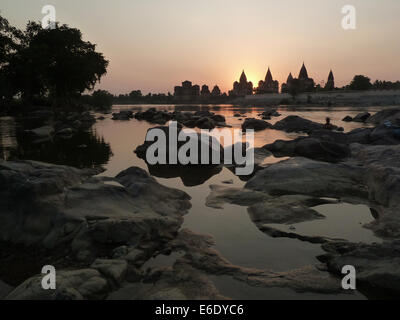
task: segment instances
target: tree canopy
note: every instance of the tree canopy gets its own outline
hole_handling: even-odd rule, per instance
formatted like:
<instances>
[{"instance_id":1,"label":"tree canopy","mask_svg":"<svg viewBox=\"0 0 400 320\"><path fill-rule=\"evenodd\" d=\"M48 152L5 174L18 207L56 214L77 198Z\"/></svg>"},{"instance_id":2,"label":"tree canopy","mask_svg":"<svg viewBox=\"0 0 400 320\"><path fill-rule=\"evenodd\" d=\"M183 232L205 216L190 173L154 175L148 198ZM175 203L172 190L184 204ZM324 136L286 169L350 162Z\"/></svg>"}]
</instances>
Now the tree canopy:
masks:
<instances>
[{"instance_id":1,"label":"tree canopy","mask_svg":"<svg viewBox=\"0 0 400 320\"><path fill-rule=\"evenodd\" d=\"M107 71L108 61L104 58L103 54L96 51L96 45L82 39L82 33L77 28L72 28L67 25L58 25L53 29L43 29L39 23L29 22L25 30L21 31L11 26L5 18L0 17L0 79L5 79L8 84L7 88L0 91L2 99L9 98L19 93L25 101L32 101L35 97L46 98L54 105L69 104L74 98L78 97L86 90L92 90L96 84Z\"/></svg>"},{"instance_id":2,"label":"tree canopy","mask_svg":"<svg viewBox=\"0 0 400 320\"><path fill-rule=\"evenodd\" d=\"M362 75L356 75L353 79L349 86L350 89L353 90L368 90L370 89L372 85L370 80L371 79L367 77Z\"/></svg>"}]
</instances>

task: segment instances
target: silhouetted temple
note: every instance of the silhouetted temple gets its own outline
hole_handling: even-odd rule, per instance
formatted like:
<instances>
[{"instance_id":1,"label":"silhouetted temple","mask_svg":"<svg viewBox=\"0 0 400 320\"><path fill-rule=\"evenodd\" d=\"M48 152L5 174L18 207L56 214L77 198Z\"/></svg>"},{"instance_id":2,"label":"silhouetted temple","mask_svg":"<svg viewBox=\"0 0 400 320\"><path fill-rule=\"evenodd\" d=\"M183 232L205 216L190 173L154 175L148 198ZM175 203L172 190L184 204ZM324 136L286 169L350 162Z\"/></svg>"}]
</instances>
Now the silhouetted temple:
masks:
<instances>
[{"instance_id":1,"label":"silhouetted temple","mask_svg":"<svg viewBox=\"0 0 400 320\"><path fill-rule=\"evenodd\" d=\"M335 87L334 76L332 71L331 69L328 77L328 80L325 86L325 89L330 91L335 89Z\"/></svg>"},{"instance_id":2,"label":"silhouetted temple","mask_svg":"<svg viewBox=\"0 0 400 320\"><path fill-rule=\"evenodd\" d=\"M269 67L264 81L259 81L258 88L257 87L256 92L257 94L274 93L278 93L279 91L279 82L273 80L272 74L270 70L270 68Z\"/></svg>"},{"instance_id":3,"label":"silhouetted temple","mask_svg":"<svg viewBox=\"0 0 400 320\"><path fill-rule=\"evenodd\" d=\"M215 85L211 93L212 96L215 97L219 97L221 94L220 88L216 85Z\"/></svg>"},{"instance_id":4,"label":"silhouetted temple","mask_svg":"<svg viewBox=\"0 0 400 320\"><path fill-rule=\"evenodd\" d=\"M204 97L210 97L211 93L208 86L207 85L203 85L201 91L201 96Z\"/></svg>"},{"instance_id":5,"label":"silhouetted temple","mask_svg":"<svg viewBox=\"0 0 400 320\"><path fill-rule=\"evenodd\" d=\"M233 90L229 91L229 95L232 96L237 96L239 97L253 94L253 86L252 82L248 82L244 71L243 71L240 78L239 82L234 82L233 86Z\"/></svg>"},{"instance_id":6,"label":"silhouetted temple","mask_svg":"<svg viewBox=\"0 0 400 320\"><path fill-rule=\"evenodd\" d=\"M289 75L286 83L282 84L282 93L286 93L291 91L291 87L295 85L298 88L296 88L299 93L304 92L311 92L314 90L315 84L314 80L308 76L308 72L306 68L304 62L299 73L299 75L297 79L293 77L291 73Z\"/></svg>"},{"instance_id":7,"label":"silhouetted temple","mask_svg":"<svg viewBox=\"0 0 400 320\"><path fill-rule=\"evenodd\" d=\"M174 89L174 95L177 99L182 100L189 100L194 99L200 96L200 88L198 85L194 85L189 81L184 81L181 86L176 86Z\"/></svg>"}]
</instances>

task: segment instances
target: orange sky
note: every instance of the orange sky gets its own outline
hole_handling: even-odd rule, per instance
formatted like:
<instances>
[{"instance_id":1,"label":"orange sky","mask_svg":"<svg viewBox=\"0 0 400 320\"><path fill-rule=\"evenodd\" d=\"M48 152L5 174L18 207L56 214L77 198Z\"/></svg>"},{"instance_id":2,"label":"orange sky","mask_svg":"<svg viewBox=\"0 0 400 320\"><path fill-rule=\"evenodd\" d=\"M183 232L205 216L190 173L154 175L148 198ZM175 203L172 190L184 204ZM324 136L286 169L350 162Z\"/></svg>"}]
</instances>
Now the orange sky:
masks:
<instances>
[{"instance_id":1,"label":"orange sky","mask_svg":"<svg viewBox=\"0 0 400 320\"><path fill-rule=\"evenodd\" d=\"M41 9L43 5L53 4L57 11L57 20L81 29L86 39L98 44L98 48L110 61L108 74L97 87L116 93L125 93L138 88L145 92L173 92L173 87L186 79L200 85L207 84L212 88L217 83L223 92L231 89L233 82L239 78L241 71L245 69L247 76L255 85L263 78L269 65L275 79L282 83L291 71L296 77L304 60L310 75L318 83L325 81L332 67L338 87L347 84L355 74L365 74L374 79L400 80L400 58L399 23L400 0L351 0L357 11L357 29L349 31L341 28L342 13L340 8L350 2L339 0L324 1L316 0L251 0L247 1L231 0L205 0L201 1L183 0L149 0L145 1L119 0L112 1L100 0L52 0L2 0L1 12L12 24L23 26L27 20L42 20Z\"/></svg>"}]
</instances>

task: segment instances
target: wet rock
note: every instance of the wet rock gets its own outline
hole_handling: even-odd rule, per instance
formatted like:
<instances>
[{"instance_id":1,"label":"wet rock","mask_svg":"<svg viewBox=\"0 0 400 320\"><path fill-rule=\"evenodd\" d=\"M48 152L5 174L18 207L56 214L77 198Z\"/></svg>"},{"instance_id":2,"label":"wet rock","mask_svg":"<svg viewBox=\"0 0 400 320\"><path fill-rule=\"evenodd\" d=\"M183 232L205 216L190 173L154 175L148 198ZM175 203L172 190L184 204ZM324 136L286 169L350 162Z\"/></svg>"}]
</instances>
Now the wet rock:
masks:
<instances>
[{"instance_id":1,"label":"wet rock","mask_svg":"<svg viewBox=\"0 0 400 320\"><path fill-rule=\"evenodd\" d=\"M242 125L242 130L253 129L253 130L258 131L264 130L268 128L271 128L272 126L271 124L265 121L257 119L251 118L247 118Z\"/></svg>"},{"instance_id":2,"label":"wet rock","mask_svg":"<svg viewBox=\"0 0 400 320\"><path fill-rule=\"evenodd\" d=\"M118 113L113 113L113 115L112 119L115 120L123 121L127 121L133 118L133 112L129 110L123 110Z\"/></svg>"},{"instance_id":3,"label":"wet rock","mask_svg":"<svg viewBox=\"0 0 400 320\"><path fill-rule=\"evenodd\" d=\"M395 124L400 121L400 108L398 107L394 107L392 108L386 108L378 112L367 119L367 123L371 123L376 125L380 125L384 123L385 121L389 121Z\"/></svg>"},{"instance_id":4,"label":"wet rock","mask_svg":"<svg viewBox=\"0 0 400 320\"><path fill-rule=\"evenodd\" d=\"M271 109L273 110L268 110L264 112L260 115L264 120L269 120L273 117L278 117L282 115L276 111L278 110L274 109Z\"/></svg>"},{"instance_id":5,"label":"wet rock","mask_svg":"<svg viewBox=\"0 0 400 320\"><path fill-rule=\"evenodd\" d=\"M352 121L355 122L366 122L371 115L369 112L362 112L364 113L360 113L354 117Z\"/></svg>"},{"instance_id":6,"label":"wet rock","mask_svg":"<svg viewBox=\"0 0 400 320\"><path fill-rule=\"evenodd\" d=\"M222 209L225 203L238 204L236 205L249 206L255 203L264 201L270 199L271 197L264 193L260 192L256 192L240 188L222 186L214 185L210 186L211 191L210 195L206 198L206 206L218 209Z\"/></svg>"},{"instance_id":7,"label":"wet rock","mask_svg":"<svg viewBox=\"0 0 400 320\"><path fill-rule=\"evenodd\" d=\"M319 258L326 263L330 272L340 275L343 267L343 266L350 265L354 266L357 271L357 285L367 285L370 287L383 289L398 294L400 291L400 241L388 242L380 244L364 244L360 243L336 242L324 244L322 248L329 253Z\"/></svg>"},{"instance_id":8,"label":"wet rock","mask_svg":"<svg viewBox=\"0 0 400 320\"><path fill-rule=\"evenodd\" d=\"M257 203L249 207L250 218L256 225L261 226L265 224L287 224L287 225L319 219L323 219L326 217L309 207L312 205L314 206L329 203L331 202L317 198L313 198L305 196L300 196L296 195L294 196L284 196Z\"/></svg>"},{"instance_id":9,"label":"wet rock","mask_svg":"<svg viewBox=\"0 0 400 320\"><path fill-rule=\"evenodd\" d=\"M72 136L74 134L74 130L71 128L67 128L60 130L56 132L56 135L65 137L68 136Z\"/></svg>"},{"instance_id":10,"label":"wet rock","mask_svg":"<svg viewBox=\"0 0 400 320\"><path fill-rule=\"evenodd\" d=\"M368 192L362 178L365 173L363 168L355 165L345 164L334 164L297 157L271 165L260 171L246 184L245 188L256 191L261 191L275 196L295 194L306 195L317 197L321 197L342 198L351 197L364 199L368 198Z\"/></svg>"},{"instance_id":11,"label":"wet rock","mask_svg":"<svg viewBox=\"0 0 400 320\"><path fill-rule=\"evenodd\" d=\"M125 279L128 267L127 261L123 260L113 260L101 259L97 259L90 267L99 271L102 275L108 279L110 279L118 285L122 284Z\"/></svg>"},{"instance_id":12,"label":"wet rock","mask_svg":"<svg viewBox=\"0 0 400 320\"><path fill-rule=\"evenodd\" d=\"M138 146L135 151L138 157L146 161L150 173L155 176L163 178L173 178L178 177L182 179L183 183L187 186L193 186L201 184L220 172L221 172L223 166L219 164L213 165L212 156L214 152L218 153L220 159L220 163L222 164L224 160L224 150L220 144L215 138L208 136L208 139L202 140L200 133L195 133L195 137L197 140L197 154L194 156L197 164L193 164L183 165L179 163L175 164L169 164L169 157L170 141L169 137L170 133L169 128L171 127L164 126L155 128L162 130L167 138L167 143L165 157L166 163L162 164L150 164L147 160L147 151L154 142L146 141L142 145ZM178 134L176 138L176 146L179 151L186 143L186 141L178 141L179 134L182 130L182 128L178 126ZM208 150L209 157L207 165L202 165L202 150Z\"/></svg>"},{"instance_id":13,"label":"wet rock","mask_svg":"<svg viewBox=\"0 0 400 320\"><path fill-rule=\"evenodd\" d=\"M307 137L305 138L299 138L295 140L289 141L278 140L271 144L262 147L272 152L275 156L282 157L289 156L293 157L298 156L318 160L332 162L338 162L350 156L350 149L347 145L313 138Z\"/></svg>"},{"instance_id":14,"label":"wet rock","mask_svg":"<svg viewBox=\"0 0 400 320\"><path fill-rule=\"evenodd\" d=\"M80 269L82 270L66 271L58 271L56 275L57 290L43 290L41 283L43 275L38 275L27 280L11 292L6 298L8 300L70 300L97 299L101 299L105 297L109 289L109 286L106 279L102 277L98 271L93 269Z\"/></svg>"},{"instance_id":15,"label":"wet rock","mask_svg":"<svg viewBox=\"0 0 400 320\"><path fill-rule=\"evenodd\" d=\"M273 128L277 130L281 130L287 132L302 132L310 134L316 130L320 130L324 129L324 124L319 123L311 121L307 119L302 118L298 116L291 115L276 123ZM338 130L339 127L332 125L331 130Z\"/></svg>"},{"instance_id":16,"label":"wet rock","mask_svg":"<svg viewBox=\"0 0 400 320\"><path fill-rule=\"evenodd\" d=\"M342 119L342 121L347 122L352 122L353 120L354 119L350 116L346 116L346 117Z\"/></svg>"},{"instance_id":17,"label":"wet rock","mask_svg":"<svg viewBox=\"0 0 400 320\"><path fill-rule=\"evenodd\" d=\"M9 162L1 161L0 166L0 239L11 244L37 247L44 251L50 251L61 246L71 251L78 259L87 260L93 259L105 245L110 246L110 250L123 244L138 244L148 241L150 235L160 241L171 238L178 230L183 220L182 216L190 207L189 197L186 193L160 185L142 169L132 167L122 172L115 178L91 178L98 170L81 170L64 166L59 166L30 161ZM121 185L107 184L108 180L115 181ZM19 200L23 195L24 201Z\"/></svg>"},{"instance_id":18,"label":"wet rock","mask_svg":"<svg viewBox=\"0 0 400 320\"><path fill-rule=\"evenodd\" d=\"M196 121L195 126L201 129L206 129L210 130L215 128L216 126L216 122L210 118L204 117Z\"/></svg>"},{"instance_id":19,"label":"wet rock","mask_svg":"<svg viewBox=\"0 0 400 320\"><path fill-rule=\"evenodd\" d=\"M51 138L54 132L54 128L51 126L44 126L35 129L29 130L24 131L35 138L43 139L44 138Z\"/></svg>"},{"instance_id":20,"label":"wet rock","mask_svg":"<svg viewBox=\"0 0 400 320\"><path fill-rule=\"evenodd\" d=\"M8 285L2 281L0 279L0 299L4 299L6 295L7 296L11 291L13 291L14 288Z\"/></svg>"}]
</instances>

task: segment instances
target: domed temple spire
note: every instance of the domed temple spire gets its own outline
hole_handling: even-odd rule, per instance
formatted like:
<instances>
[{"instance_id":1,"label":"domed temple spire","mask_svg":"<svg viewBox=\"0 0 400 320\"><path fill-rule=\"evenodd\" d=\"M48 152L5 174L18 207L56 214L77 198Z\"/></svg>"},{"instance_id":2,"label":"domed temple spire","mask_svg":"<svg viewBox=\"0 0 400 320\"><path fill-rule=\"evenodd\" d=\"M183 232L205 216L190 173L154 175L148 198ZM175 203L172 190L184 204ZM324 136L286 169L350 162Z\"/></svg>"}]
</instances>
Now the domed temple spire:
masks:
<instances>
[{"instance_id":1,"label":"domed temple spire","mask_svg":"<svg viewBox=\"0 0 400 320\"><path fill-rule=\"evenodd\" d=\"M240 82L242 83L247 82L247 78L244 70L243 70L241 75L240 78Z\"/></svg>"},{"instance_id":2,"label":"domed temple spire","mask_svg":"<svg viewBox=\"0 0 400 320\"><path fill-rule=\"evenodd\" d=\"M307 70L305 66L305 65L304 61L303 64L299 74L299 77L297 78L302 79L308 79L308 74Z\"/></svg>"},{"instance_id":3,"label":"domed temple spire","mask_svg":"<svg viewBox=\"0 0 400 320\"><path fill-rule=\"evenodd\" d=\"M273 80L272 74L269 67L268 66L268 70L265 78L265 83L271 83Z\"/></svg>"},{"instance_id":4,"label":"domed temple spire","mask_svg":"<svg viewBox=\"0 0 400 320\"><path fill-rule=\"evenodd\" d=\"M334 77L333 72L331 69L328 77L328 81L334 81Z\"/></svg>"}]
</instances>

